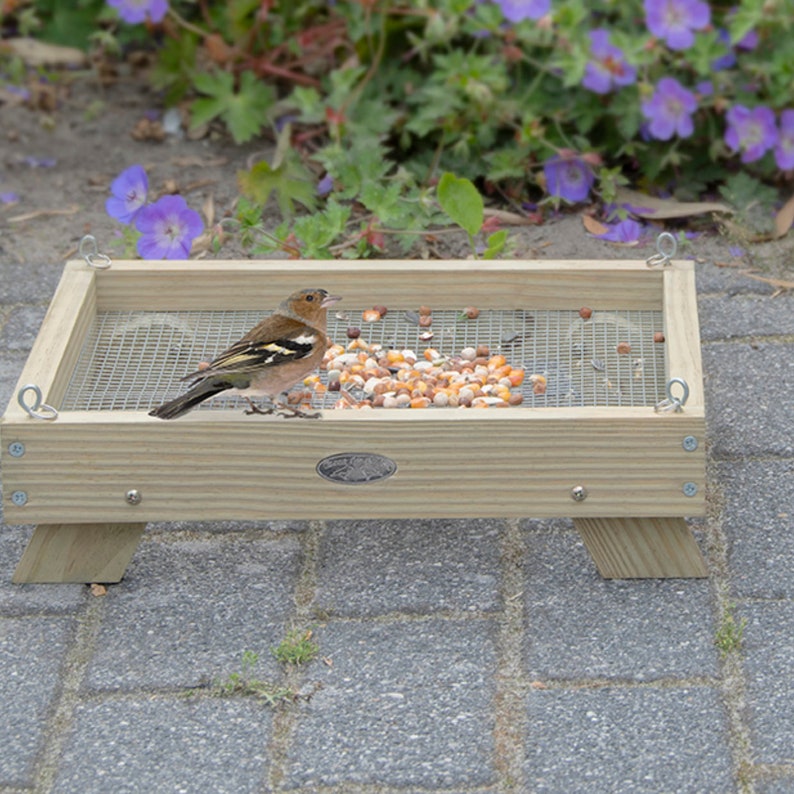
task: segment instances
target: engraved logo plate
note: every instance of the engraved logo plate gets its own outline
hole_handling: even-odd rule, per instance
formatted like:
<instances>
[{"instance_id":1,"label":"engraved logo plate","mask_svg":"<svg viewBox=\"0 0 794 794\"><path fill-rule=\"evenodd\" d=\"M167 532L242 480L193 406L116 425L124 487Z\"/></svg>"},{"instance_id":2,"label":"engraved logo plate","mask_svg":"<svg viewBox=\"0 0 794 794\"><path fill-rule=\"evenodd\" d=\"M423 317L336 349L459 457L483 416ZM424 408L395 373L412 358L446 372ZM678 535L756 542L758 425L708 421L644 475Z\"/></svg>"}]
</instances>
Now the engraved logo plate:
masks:
<instances>
[{"instance_id":1,"label":"engraved logo plate","mask_svg":"<svg viewBox=\"0 0 794 794\"><path fill-rule=\"evenodd\" d=\"M386 479L395 473L397 469L396 462L386 456L371 453L347 452L331 455L320 460L316 468L318 474L325 479L341 484L352 485L364 484L376 482Z\"/></svg>"}]
</instances>

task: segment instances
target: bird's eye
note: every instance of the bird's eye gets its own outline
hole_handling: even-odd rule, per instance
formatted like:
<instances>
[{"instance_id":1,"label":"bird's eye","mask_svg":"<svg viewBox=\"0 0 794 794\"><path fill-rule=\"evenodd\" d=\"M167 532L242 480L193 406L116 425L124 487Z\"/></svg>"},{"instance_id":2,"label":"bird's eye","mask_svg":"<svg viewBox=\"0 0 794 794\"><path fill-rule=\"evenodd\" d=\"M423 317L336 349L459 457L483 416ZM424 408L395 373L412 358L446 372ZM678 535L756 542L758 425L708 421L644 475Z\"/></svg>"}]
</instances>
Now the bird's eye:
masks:
<instances>
[{"instance_id":1,"label":"bird's eye","mask_svg":"<svg viewBox=\"0 0 794 794\"><path fill-rule=\"evenodd\" d=\"M309 295L306 296L306 300L307 302L311 302L314 301L314 295L309 294Z\"/></svg>"}]
</instances>

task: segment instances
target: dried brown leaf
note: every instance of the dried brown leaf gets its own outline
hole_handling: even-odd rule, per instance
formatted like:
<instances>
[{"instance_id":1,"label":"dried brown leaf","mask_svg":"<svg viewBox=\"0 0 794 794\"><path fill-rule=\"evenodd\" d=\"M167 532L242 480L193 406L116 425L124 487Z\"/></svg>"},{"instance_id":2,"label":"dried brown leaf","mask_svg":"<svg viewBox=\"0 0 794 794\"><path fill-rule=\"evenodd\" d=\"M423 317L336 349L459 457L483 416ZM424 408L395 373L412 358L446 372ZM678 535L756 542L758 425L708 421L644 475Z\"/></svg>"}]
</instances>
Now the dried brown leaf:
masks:
<instances>
[{"instance_id":1,"label":"dried brown leaf","mask_svg":"<svg viewBox=\"0 0 794 794\"><path fill-rule=\"evenodd\" d=\"M662 199L651 196L626 188L617 188L616 203L620 205L630 205L630 211L635 215L642 218L658 220L689 217L706 213L715 212L732 213L733 209L726 204L719 202L685 202L672 199Z\"/></svg>"},{"instance_id":2,"label":"dried brown leaf","mask_svg":"<svg viewBox=\"0 0 794 794\"><path fill-rule=\"evenodd\" d=\"M794 290L794 281L785 280L769 277L758 276L747 271L739 271L744 275L752 279L757 280L775 287L780 291L790 290Z\"/></svg>"},{"instance_id":3,"label":"dried brown leaf","mask_svg":"<svg viewBox=\"0 0 794 794\"><path fill-rule=\"evenodd\" d=\"M778 238L785 236L794 223L794 194L789 199L777 213L775 219L775 237Z\"/></svg>"},{"instance_id":4,"label":"dried brown leaf","mask_svg":"<svg viewBox=\"0 0 794 794\"><path fill-rule=\"evenodd\" d=\"M205 168L222 166L228 164L228 157L223 157L207 158L196 156L180 156L172 158L171 162L174 166L182 168L193 167L200 167Z\"/></svg>"},{"instance_id":5,"label":"dried brown leaf","mask_svg":"<svg viewBox=\"0 0 794 794\"><path fill-rule=\"evenodd\" d=\"M609 227L605 225L589 215L582 215L582 221L584 226L588 233L595 235L600 235L609 231Z\"/></svg>"},{"instance_id":6,"label":"dried brown leaf","mask_svg":"<svg viewBox=\"0 0 794 794\"><path fill-rule=\"evenodd\" d=\"M493 218L506 225L537 225L537 220L518 213L502 210L490 208L484 208L484 216L487 218Z\"/></svg>"},{"instance_id":7,"label":"dried brown leaf","mask_svg":"<svg viewBox=\"0 0 794 794\"><path fill-rule=\"evenodd\" d=\"M45 42L25 37L6 39L3 43L3 49L11 52L19 57L28 65L34 67L42 66L79 68L87 64L87 58L84 52L78 49Z\"/></svg>"},{"instance_id":8,"label":"dried brown leaf","mask_svg":"<svg viewBox=\"0 0 794 794\"><path fill-rule=\"evenodd\" d=\"M8 218L8 223L18 223L43 217L54 216L75 215L80 209L79 205L72 205L65 209L44 209L15 216Z\"/></svg>"},{"instance_id":9,"label":"dried brown leaf","mask_svg":"<svg viewBox=\"0 0 794 794\"><path fill-rule=\"evenodd\" d=\"M210 227L214 225L215 219L215 211L214 194L208 194L205 198L202 204L202 212L206 220L207 227Z\"/></svg>"}]
</instances>

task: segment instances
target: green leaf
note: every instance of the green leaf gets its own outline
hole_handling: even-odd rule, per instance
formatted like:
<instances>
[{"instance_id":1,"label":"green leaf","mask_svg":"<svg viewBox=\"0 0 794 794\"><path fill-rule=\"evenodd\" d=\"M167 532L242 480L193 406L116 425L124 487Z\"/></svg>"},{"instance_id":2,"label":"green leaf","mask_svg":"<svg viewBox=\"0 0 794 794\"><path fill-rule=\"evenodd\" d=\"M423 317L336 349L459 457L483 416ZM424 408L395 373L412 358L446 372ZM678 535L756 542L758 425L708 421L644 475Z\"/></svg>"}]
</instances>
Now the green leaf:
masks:
<instances>
[{"instance_id":1,"label":"green leaf","mask_svg":"<svg viewBox=\"0 0 794 794\"><path fill-rule=\"evenodd\" d=\"M484 208L483 199L471 181L464 178L458 178L453 174L448 172L443 174L439 181L437 189L437 197L442 210L451 218L453 222L460 226L472 237L481 229L484 219Z\"/></svg>"},{"instance_id":2,"label":"green leaf","mask_svg":"<svg viewBox=\"0 0 794 794\"><path fill-rule=\"evenodd\" d=\"M286 125L279 134L272 164L262 161L258 162L248 171L239 171L237 175L241 192L259 205L264 205L274 191L282 215L288 219L294 214L294 200L312 211L316 205L316 187L314 177L301 161L299 156L290 146L290 126Z\"/></svg>"},{"instance_id":3,"label":"green leaf","mask_svg":"<svg viewBox=\"0 0 794 794\"><path fill-rule=\"evenodd\" d=\"M293 227L293 234L301 241L301 258L329 259L334 257L328 248L343 235L351 212L351 208L340 204L331 198L326 209L322 212L300 218L295 223Z\"/></svg>"},{"instance_id":4,"label":"green leaf","mask_svg":"<svg viewBox=\"0 0 794 794\"><path fill-rule=\"evenodd\" d=\"M227 126L236 144L245 142L257 135L267 120L268 113L275 101L274 90L258 79L253 72L242 72L238 89L234 91L234 78L230 73L219 71L208 73L197 73L193 80L195 88L207 96L193 101L191 127L195 128L215 118L220 118Z\"/></svg>"},{"instance_id":5,"label":"green leaf","mask_svg":"<svg viewBox=\"0 0 794 794\"><path fill-rule=\"evenodd\" d=\"M488 260L496 258L503 250L507 242L508 236L507 230L502 229L490 235L487 239L487 247L482 254L482 259L486 259Z\"/></svg>"}]
</instances>

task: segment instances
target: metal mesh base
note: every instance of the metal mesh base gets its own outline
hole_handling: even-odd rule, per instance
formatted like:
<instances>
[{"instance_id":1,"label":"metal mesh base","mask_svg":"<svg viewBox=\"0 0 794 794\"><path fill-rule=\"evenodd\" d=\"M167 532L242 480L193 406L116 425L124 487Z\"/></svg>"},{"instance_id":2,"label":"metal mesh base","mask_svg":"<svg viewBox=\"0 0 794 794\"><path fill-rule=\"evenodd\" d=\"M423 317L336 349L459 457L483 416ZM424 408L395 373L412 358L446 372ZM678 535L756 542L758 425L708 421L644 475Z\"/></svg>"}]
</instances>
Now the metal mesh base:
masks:
<instances>
[{"instance_id":1,"label":"metal mesh base","mask_svg":"<svg viewBox=\"0 0 794 794\"><path fill-rule=\"evenodd\" d=\"M433 341L419 341L420 328L401 310L394 309L376 323L360 323L360 312L348 310L349 321L329 316L329 337L340 344L347 344L346 330L349 325L359 325L362 339L391 348L415 350L419 357L428 345L447 355L456 355L465 347L487 344L493 353L501 352L513 367L524 366L527 376L535 372L547 377L547 389L544 395L534 395L528 377L523 385L524 407L591 406L653 406L665 397L664 345L653 342L654 332L662 330L661 311L594 312L586 322L574 311L483 310L477 320L462 320L456 311L433 311ZM148 410L183 392L187 386L178 379L235 342L265 315L261 312L181 312L104 312L95 317L61 405L60 410ZM244 401L219 397L200 406L204 411L246 406ZM339 395L332 393L315 398L315 407L332 407ZM618 354L615 347L623 341L631 346L630 354Z\"/></svg>"}]
</instances>

